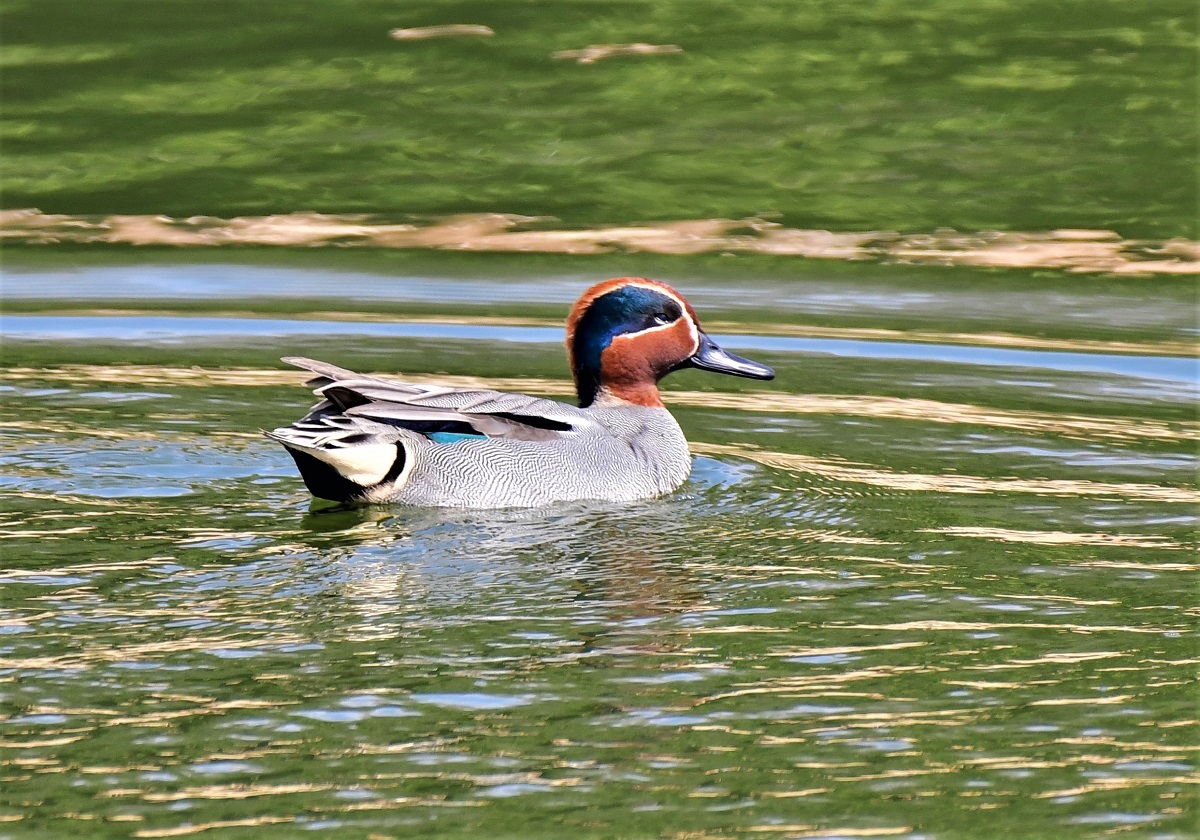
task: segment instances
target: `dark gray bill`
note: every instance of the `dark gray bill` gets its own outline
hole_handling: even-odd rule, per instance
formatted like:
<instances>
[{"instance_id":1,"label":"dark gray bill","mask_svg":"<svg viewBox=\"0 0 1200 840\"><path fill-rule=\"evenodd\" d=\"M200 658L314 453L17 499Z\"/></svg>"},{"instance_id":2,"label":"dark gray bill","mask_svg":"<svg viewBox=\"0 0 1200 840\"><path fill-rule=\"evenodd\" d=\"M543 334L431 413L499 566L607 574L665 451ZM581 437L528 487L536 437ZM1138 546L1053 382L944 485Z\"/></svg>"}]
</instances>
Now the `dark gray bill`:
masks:
<instances>
[{"instance_id":1,"label":"dark gray bill","mask_svg":"<svg viewBox=\"0 0 1200 840\"><path fill-rule=\"evenodd\" d=\"M749 360L723 350L704 333L699 333L699 349L679 367L690 367L754 379L769 380L774 378L774 371L766 366Z\"/></svg>"}]
</instances>

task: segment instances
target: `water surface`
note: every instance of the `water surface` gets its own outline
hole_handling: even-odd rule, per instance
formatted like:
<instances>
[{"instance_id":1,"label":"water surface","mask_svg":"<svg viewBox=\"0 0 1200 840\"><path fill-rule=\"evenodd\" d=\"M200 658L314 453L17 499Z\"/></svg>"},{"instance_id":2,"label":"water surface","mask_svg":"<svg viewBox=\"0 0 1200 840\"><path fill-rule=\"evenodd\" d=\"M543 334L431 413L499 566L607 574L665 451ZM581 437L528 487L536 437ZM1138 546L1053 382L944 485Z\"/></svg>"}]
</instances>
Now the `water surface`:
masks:
<instances>
[{"instance_id":1,"label":"water surface","mask_svg":"<svg viewBox=\"0 0 1200 840\"><path fill-rule=\"evenodd\" d=\"M949 0L732 4L724 0L532 4L447 0L402 5L366 0L285 1L181 0L161 5L135 0L83 4L69 0L4 2L4 206L65 213L235 217L299 211L430 216L476 212L553 217L569 227L664 220L776 218L790 226L822 230L970 231L1099 228L1138 238L1196 237L1196 23L1194 4L1183 0L1071 0L1020 3ZM553 56L593 45L640 42L677 46L680 52L608 59L585 65ZM495 36L396 42L391 29L449 24L488 25Z\"/></svg>"},{"instance_id":2,"label":"water surface","mask_svg":"<svg viewBox=\"0 0 1200 840\"><path fill-rule=\"evenodd\" d=\"M161 264L140 295L126 286L80 276L71 300L53 300L56 274L33 269L4 278L12 314L6 316L0 478L3 507L0 607L0 836L215 837L293 837L308 829L333 837L624 836L951 838L983 833L1054 837L1189 837L1195 827L1195 437L1193 360L1161 350L1187 333L1176 305L1118 284L1096 290L1095 302L1130 314L1109 327L1075 323L1068 308L1005 306L1025 279L998 275L961 293L961 314L887 299L887 278L793 286L744 276L736 294L700 282L693 296L707 320L738 325L726 340L778 369L775 383L748 383L688 371L670 379L667 395L697 454L692 480L671 496L632 505L572 504L537 510L338 509L310 500L285 453L257 432L296 417L312 399L276 357L295 352L426 381L479 382L570 399L557 326L567 299L591 277L555 275L446 295L457 281L377 277L336 300L338 310L378 316L358 321L321 315L342 276L312 268L289 313L261 304L270 282L221 291L218 314L193 306L191 268ZM781 301L773 322L800 326L841 306L866 327L970 335L993 308L1013 335L1049 334L1073 350L1038 352L931 340L874 342L843 353L827 339L770 336L753 301ZM486 320L501 299L544 320L522 328ZM1040 294L1084 298L1071 279Z\"/></svg>"}]
</instances>

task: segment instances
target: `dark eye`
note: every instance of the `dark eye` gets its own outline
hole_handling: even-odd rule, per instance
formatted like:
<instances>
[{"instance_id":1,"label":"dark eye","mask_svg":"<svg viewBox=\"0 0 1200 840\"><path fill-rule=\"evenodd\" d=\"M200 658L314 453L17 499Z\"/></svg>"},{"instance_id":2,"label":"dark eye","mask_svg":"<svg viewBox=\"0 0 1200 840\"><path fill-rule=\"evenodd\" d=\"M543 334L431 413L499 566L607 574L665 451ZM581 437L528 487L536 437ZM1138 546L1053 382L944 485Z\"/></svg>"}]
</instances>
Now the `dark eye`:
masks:
<instances>
[{"instance_id":1,"label":"dark eye","mask_svg":"<svg viewBox=\"0 0 1200 840\"><path fill-rule=\"evenodd\" d=\"M652 315L652 320L656 323L662 325L668 324L672 320L668 314L664 312L659 312Z\"/></svg>"}]
</instances>

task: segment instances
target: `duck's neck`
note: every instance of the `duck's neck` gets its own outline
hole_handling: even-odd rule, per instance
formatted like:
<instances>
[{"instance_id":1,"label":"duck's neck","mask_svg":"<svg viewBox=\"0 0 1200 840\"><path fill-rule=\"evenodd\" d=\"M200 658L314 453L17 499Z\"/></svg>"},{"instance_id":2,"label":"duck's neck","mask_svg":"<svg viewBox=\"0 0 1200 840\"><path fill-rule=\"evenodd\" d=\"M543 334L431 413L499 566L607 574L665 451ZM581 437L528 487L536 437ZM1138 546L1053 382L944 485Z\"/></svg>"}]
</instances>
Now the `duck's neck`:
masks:
<instances>
[{"instance_id":1,"label":"duck's neck","mask_svg":"<svg viewBox=\"0 0 1200 840\"><path fill-rule=\"evenodd\" d=\"M611 407L634 406L657 408L664 408L657 385L653 381L636 384L628 383L606 384L598 388L588 398L581 390L579 393L580 407Z\"/></svg>"},{"instance_id":2,"label":"duck's neck","mask_svg":"<svg viewBox=\"0 0 1200 840\"><path fill-rule=\"evenodd\" d=\"M604 346L587 348L592 351L573 354L574 376L581 407L586 407L598 403L606 406L629 405L648 407L663 407L658 388L658 380L667 369L654 363L654 347L643 336L635 341L626 336L615 336Z\"/></svg>"}]
</instances>

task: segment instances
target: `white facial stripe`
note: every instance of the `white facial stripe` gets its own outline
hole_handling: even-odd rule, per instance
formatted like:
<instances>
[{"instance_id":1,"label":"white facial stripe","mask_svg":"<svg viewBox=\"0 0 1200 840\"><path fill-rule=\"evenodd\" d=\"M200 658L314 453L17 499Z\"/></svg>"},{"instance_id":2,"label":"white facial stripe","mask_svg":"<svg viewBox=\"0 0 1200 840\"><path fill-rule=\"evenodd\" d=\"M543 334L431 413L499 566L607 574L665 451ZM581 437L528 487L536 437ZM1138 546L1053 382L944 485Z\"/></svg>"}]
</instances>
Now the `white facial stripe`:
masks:
<instances>
[{"instance_id":1,"label":"white facial stripe","mask_svg":"<svg viewBox=\"0 0 1200 840\"><path fill-rule=\"evenodd\" d=\"M697 352L700 346L699 335L699 329L698 325L691 316L689 311L685 305L682 309L682 317L687 323L693 343L693 353Z\"/></svg>"},{"instance_id":2,"label":"white facial stripe","mask_svg":"<svg viewBox=\"0 0 1200 840\"><path fill-rule=\"evenodd\" d=\"M679 305L681 313L681 319L687 323L693 344L693 353L699 349L699 329L683 299L668 288L660 285L644 283L631 282L624 285L641 288L657 292L674 301ZM617 336L614 338L631 337L669 329L674 327L678 321L674 321L667 324L644 329L624 336Z\"/></svg>"},{"instance_id":3,"label":"white facial stripe","mask_svg":"<svg viewBox=\"0 0 1200 840\"><path fill-rule=\"evenodd\" d=\"M634 340L638 338L655 332L664 331L676 328L681 320L687 324L692 341L692 354L699 350L699 330L685 309L680 319L666 324L647 328L634 332L619 334L613 337L613 342Z\"/></svg>"}]
</instances>

